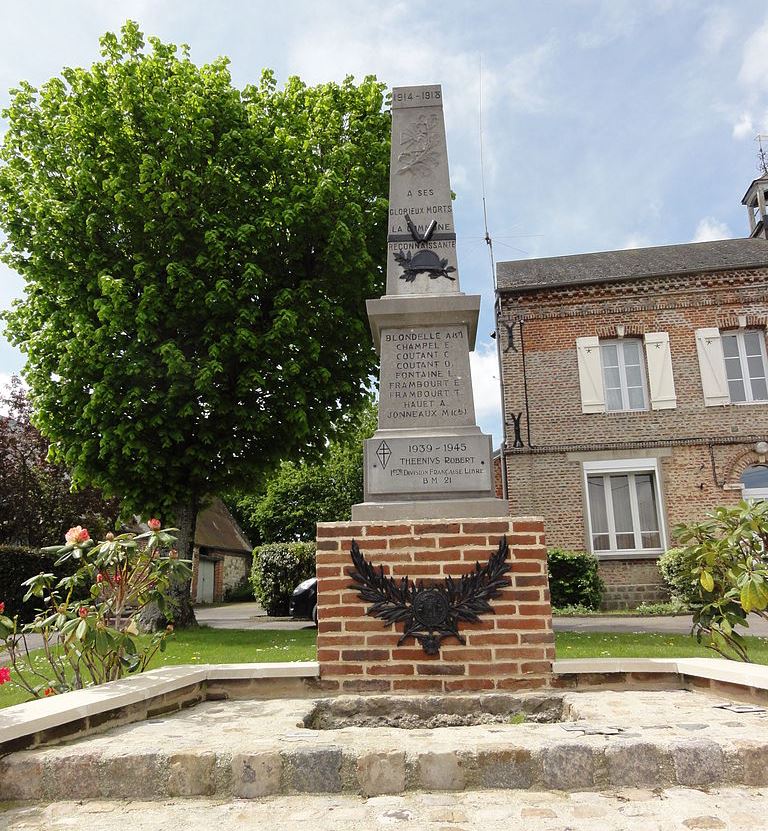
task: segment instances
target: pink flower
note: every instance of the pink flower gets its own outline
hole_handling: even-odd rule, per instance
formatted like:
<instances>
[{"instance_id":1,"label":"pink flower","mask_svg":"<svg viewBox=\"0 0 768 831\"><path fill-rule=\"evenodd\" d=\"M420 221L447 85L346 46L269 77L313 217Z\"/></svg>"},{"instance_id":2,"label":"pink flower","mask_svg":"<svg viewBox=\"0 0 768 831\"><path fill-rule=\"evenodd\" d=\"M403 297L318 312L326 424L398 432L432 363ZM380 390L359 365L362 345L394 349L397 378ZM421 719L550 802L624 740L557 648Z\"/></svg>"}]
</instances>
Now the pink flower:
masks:
<instances>
[{"instance_id":1,"label":"pink flower","mask_svg":"<svg viewBox=\"0 0 768 831\"><path fill-rule=\"evenodd\" d=\"M5 603L1 601L0 602L0 614L3 614L5 610Z\"/></svg>"},{"instance_id":2,"label":"pink flower","mask_svg":"<svg viewBox=\"0 0 768 831\"><path fill-rule=\"evenodd\" d=\"M10 681L11 679L11 673L9 667L0 667L0 685Z\"/></svg>"},{"instance_id":3,"label":"pink flower","mask_svg":"<svg viewBox=\"0 0 768 831\"><path fill-rule=\"evenodd\" d=\"M88 541L90 537L88 530L83 528L80 526L76 526L71 528L66 532L65 537L67 544L72 545L77 545Z\"/></svg>"},{"instance_id":4,"label":"pink flower","mask_svg":"<svg viewBox=\"0 0 768 831\"><path fill-rule=\"evenodd\" d=\"M80 607L78 611L78 614L81 618L85 619L88 615L88 608L86 607Z\"/></svg>"},{"instance_id":5,"label":"pink flower","mask_svg":"<svg viewBox=\"0 0 768 831\"><path fill-rule=\"evenodd\" d=\"M148 522L148 527L153 531L158 531L161 527L161 523L159 519L155 518L151 518Z\"/></svg>"},{"instance_id":6,"label":"pink flower","mask_svg":"<svg viewBox=\"0 0 768 831\"><path fill-rule=\"evenodd\" d=\"M104 577L105 576L101 573L98 573L96 577L96 579L97 583L101 583L103 581Z\"/></svg>"}]
</instances>

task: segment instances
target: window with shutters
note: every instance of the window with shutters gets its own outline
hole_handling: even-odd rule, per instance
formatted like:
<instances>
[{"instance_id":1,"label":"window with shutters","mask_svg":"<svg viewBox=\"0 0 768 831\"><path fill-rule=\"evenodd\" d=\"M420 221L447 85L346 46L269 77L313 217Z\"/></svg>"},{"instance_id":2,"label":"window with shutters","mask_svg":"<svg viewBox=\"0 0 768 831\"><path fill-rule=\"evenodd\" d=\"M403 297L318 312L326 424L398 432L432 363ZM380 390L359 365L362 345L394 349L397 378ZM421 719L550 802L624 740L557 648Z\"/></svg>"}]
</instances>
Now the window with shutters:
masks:
<instances>
[{"instance_id":1,"label":"window with shutters","mask_svg":"<svg viewBox=\"0 0 768 831\"><path fill-rule=\"evenodd\" d=\"M768 378L765 335L762 331L755 329L733 331L725 331L721 333L722 348L730 403L752 403L768 401Z\"/></svg>"},{"instance_id":2,"label":"window with shutters","mask_svg":"<svg viewBox=\"0 0 768 831\"><path fill-rule=\"evenodd\" d=\"M663 521L660 505L657 468L655 459L643 460L624 460L615 462L583 463L587 496L588 532L591 550L598 556L655 555L664 551L664 536Z\"/></svg>"},{"instance_id":3,"label":"window with shutters","mask_svg":"<svg viewBox=\"0 0 768 831\"><path fill-rule=\"evenodd\" d=\"M608 412L647 410L647 394L642 340L634 338L600 340L600 350L605 398L605 407Z\"/></svg>"}]
</instances>

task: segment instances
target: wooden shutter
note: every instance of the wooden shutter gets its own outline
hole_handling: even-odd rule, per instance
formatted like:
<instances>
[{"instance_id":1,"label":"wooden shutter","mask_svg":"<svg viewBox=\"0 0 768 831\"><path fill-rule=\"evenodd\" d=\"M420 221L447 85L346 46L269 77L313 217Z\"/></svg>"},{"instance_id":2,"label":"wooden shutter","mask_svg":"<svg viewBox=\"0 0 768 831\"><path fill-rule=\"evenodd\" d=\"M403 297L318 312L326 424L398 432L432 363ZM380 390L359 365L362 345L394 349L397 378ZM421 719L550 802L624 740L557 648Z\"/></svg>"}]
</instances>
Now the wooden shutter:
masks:
<instances>
[{"instance_id":1,"label":"wooden shutter","mask_svg":"<svg viewBox=\"0 0 768 831\"><path fill-rule=\"evenodd\" d=\"M703 328L696 330L696 341L705 406L718 406L730 403L720 331L716 328Z\"/></svg>"},{"instance_id":2,"label":"wooden shutter","mask_svg":"<svg viewBox=\"0 0 768 831\"><path fill-rule=\"evenodd\" d=\"M649 391L651 408L655 410L664 409L671 409L676 407L676 397L673 374L668 333L664 332L644 334Z\"/></svg>"},{"instance_id":3,"label":"wooden shutter","mask_svg":"<svg viewBox=\"0 0 768 831\"><path fill-rule=\"evenodd\" d=\"M594 413L605 412L605 401L599 341L599 337L582 337L576 339L577 356L582 408L583 413Z\"/></svg>"}]
</instances>

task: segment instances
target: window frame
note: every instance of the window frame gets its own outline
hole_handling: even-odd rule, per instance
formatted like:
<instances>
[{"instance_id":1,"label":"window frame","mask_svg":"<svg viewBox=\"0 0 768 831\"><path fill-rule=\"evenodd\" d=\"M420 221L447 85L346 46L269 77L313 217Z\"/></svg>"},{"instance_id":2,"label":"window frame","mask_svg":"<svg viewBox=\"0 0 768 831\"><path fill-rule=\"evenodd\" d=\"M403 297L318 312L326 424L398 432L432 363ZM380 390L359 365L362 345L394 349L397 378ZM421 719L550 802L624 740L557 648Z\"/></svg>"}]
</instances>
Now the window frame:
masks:
<instances>
[{"instance_id":1,"label":"window frame","mask_svg":"<svg viewBox=\"0 0 768 831\"><path fill-rule=\"evenodd\" d=\"M643 458L602 461L586 461L582 463L582 482L585 511L588 550L599 559L656 559L667 550L668 541L664 506L665 502L657 458ZM592 510L590 506L588 476L619 474L636 474L652 473L655 489L656 507L659 529L660 547L655 548L595 550L593 545ZM633 531L636 541L640 533L636 486L630 487L630 500L633 517ZM608 513L609 533L614 521L613 517Z\"/></svg>"},{"instance_id":2,"label":"window frame","mask_svg":"<svg viewBox=\"0 0 768 831\"><path fill-rule=\"evenodd\" d=\"M647 375L645 345L642 338L626 337L624 338L600 338L599 343L600 348L599 352L602 378L605 413L647 412L650 408L650 393ZM625 358L624 353L624 346L629 340L638 343L640 358L639 365L641 377L641 387L643 398L643 406L638 408L629 406L629 388L627 383ZM608 405L608 387L605 373L604 346L617 345L618 366L620 381L619 390L621 394L623 407L617 409L610 409Z\"/></svg>"},{"instance_id":3,"label":"window frame","mask_svg":"<svg viewBox=\"0 0 768 831\"><path fill-rule=\"evenodd\" d=\"M744 338L747 332L757 332L764 374L768 387L768 347L766 343L766 331L759 327L750 327L735 329L720 329L720 336L723 353L723 360L725 367L725 381L728 391L729 403L738 406L768 403L768 398L757 399L753 398L751 378L748 372L749 368ZM726 337L735 337L741 373L741 380L744 387L745 395L745 401L734 401L731 395L730 380L728 376L725 352L723 342Z\"/></svg>"}]
</instances>

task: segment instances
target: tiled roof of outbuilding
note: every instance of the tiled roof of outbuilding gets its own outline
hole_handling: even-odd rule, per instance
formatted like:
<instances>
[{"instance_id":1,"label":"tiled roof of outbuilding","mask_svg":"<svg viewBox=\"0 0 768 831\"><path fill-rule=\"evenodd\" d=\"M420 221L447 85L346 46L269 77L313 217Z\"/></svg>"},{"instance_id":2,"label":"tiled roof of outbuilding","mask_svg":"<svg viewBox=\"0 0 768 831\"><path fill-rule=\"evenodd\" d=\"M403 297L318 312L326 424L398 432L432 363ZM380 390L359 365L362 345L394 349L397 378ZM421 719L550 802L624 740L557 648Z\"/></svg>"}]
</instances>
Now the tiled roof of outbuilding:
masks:
<instances>
[{"instance_id":1,"label":"tiled roof of outbuilding","mask_svg":"<svg viewBox=\"0 0 768 831\"><path fill-rule=\"evenodd\" d=\"M768 240L757 238L737 239L613 251L556 257L501 262L497 264L497 284L499 292L528 291L543 288L638 279L645 277L768 266Z\"/></svg>"}]
</instances>

